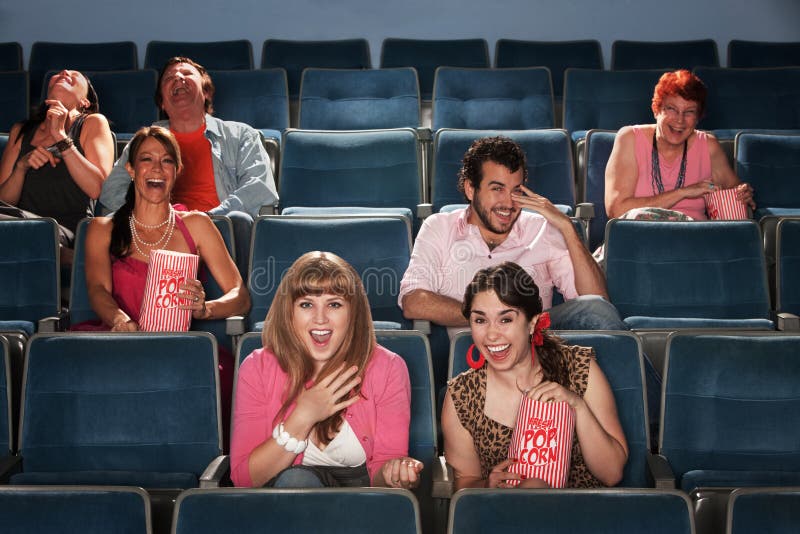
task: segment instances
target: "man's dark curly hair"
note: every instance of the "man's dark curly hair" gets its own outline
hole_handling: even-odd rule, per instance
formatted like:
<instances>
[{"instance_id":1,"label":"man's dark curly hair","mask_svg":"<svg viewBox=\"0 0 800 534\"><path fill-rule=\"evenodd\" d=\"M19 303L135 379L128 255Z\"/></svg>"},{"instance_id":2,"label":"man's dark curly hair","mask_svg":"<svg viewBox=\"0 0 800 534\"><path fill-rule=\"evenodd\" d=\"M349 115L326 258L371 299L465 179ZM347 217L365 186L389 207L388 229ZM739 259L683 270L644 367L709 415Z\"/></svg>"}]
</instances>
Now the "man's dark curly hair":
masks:
<instances>
[{"instance_id":1,"label":"man's dark curly hair","mask_svg":"<svg viewBox=\"0 0 800 534\"><path fill-rule=\"evenodd\" d=\"M465 154L462 161L462 166L458 174L458 190L466 196L464 184L468 180L472 185L474 189L478 189L482 180L482 166L484 162L489 161L502 165L514 173L522 167L523 173L523 183L527 183L528 173L525 153L518 143L507 137L498 136L476 139Z\"/></svg>"}]
</instances>

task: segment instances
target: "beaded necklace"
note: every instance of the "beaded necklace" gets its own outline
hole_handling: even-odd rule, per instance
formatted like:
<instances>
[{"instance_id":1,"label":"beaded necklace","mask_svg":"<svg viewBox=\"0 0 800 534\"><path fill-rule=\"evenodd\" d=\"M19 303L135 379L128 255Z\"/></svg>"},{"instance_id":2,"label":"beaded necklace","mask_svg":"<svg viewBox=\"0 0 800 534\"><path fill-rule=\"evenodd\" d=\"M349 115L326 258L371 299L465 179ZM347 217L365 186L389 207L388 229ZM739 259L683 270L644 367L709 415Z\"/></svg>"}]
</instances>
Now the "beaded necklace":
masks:
<instances>
[{"instance_id":1,"label":"beaded necklace","mask_svg":"<svg viewBox=\"0 0 800 534\"><path fill-rule=\"evenodd\" d=\"M132 214L129 218L129 222L132 238L132 243L135 249L141 256L148 257L149 253L145 254L139 246L138 242L144 246L149 247L151 251L160 248L168 243L172 236L175 226L175 214L171 205L167 219L158 225L142 225ZM168 224L161 238L155 242L147 242L140 237L136 229L137 224L146 229L156 229Z\"/></svg>"},{"instance_id":2,"label":"beaded necklace","mask_svg":"<svg viewBox=\"0 0 800 534\"><path fill-rule=\"evenodd\" d=\"M654 132L652 152L652 160L651 179L653 191L656 194L660 194L664 192L664 187L661 174L656 136ZM674 189L678 189L682 187L684 183L687 158L688 139L684 141L683 151L678 178Z\"/></svg>"}]
</instances>

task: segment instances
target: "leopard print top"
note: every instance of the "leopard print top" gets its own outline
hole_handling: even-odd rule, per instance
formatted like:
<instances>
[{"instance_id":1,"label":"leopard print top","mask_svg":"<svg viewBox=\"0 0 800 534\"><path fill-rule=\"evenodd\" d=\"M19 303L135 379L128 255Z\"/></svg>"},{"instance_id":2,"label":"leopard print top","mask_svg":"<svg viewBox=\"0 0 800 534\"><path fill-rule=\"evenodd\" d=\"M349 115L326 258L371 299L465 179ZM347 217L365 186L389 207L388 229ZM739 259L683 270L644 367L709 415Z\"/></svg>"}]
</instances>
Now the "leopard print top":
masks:
<instances>
[{"instance_id":1,"label":"leopard print top","mask_svg":"<svg viewBox=\"0 0 800 534\"><path fill-rule=\"evenodd\" d=\"M494 466L507 459L513 428L504 425L486 416L483 409L486 395L486 365L479 370L470 369L449 381L448 389L460 422L471 434L480 460L482 478L488 478L489 473ZM590 362L595 357L593 348L574 346L563 346L562 353L568 364L570 381L569 388L582 397L587 387ZM604 486L601 482L591 474L585 464L577 437L574 433L571 456L572 462L566 488L594 488Z\"/></svg>"}]
</instances>

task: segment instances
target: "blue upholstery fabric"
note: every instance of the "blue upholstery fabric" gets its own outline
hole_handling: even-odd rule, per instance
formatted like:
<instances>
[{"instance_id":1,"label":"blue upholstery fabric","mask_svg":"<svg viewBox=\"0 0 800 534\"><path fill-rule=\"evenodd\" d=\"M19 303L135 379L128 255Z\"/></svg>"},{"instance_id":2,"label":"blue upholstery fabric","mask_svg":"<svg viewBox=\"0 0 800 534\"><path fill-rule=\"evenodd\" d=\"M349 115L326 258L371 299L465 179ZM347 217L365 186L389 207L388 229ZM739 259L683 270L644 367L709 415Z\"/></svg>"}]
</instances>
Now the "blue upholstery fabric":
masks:
<instances>
[{"instance_id":1,"label":"blue upholstery fabric","mask_svg":"<svg viewBox=\"0 0 800 534\"><path fill-rule=\"evenodd\" d=\"M0 321L0 332L19 332L23 333L28 337L32 336L36 330L36 326L33 322L29 321L8 320Z\"/></svg>"},{"instance_id":2,"label":"blue upholstery fabric","mask_svg":"<svg viewBox=\"0 0 800 534\"><path fill-rule=\"evenodd\" d=\"M236 359L236 366L237 368L248 355L255 350L262 347L261 332L247 332L240 338L240 342L237 349L238 353Z\"/></svg>"},{"instance_id":3,"label":"blue upholstery fabric","mask_svg":"<svg viewBox=\"0 0 800 534\"><path fill-rule=\"evenodd\" d=\"M80 221L76 229L75 237L69 300L69 308L70 324L73 325L86 321L93 320L97 320L98 318L91 306L88 295L85 267L85 250L86 234L90 220L87 218Z\"/></svg>"},{"instance_id":4,"label":"blue upholstery fabric","mask_svg":"<svg viewBox=\"0 0 800 534\"><path fill-rule=\"evenodd\" d=\"M68 43L36 41L32 44L29 58L30 96L31 102L38 101L42 92L42 87L46 72L53 70L59 70L67 68L82 71L134 70L138 68L138 60L136 44L131 41L110 42L102 43Z\"/></svg>"},{"instance_id":5,"label":"blue upholstery fabric","mask_svg":"<svg viewBox=\"0 0 800 534\"><path fill-rule=\"evenodd\" d=\"M380 68L403 67L416 67L419 79L421 99L428 101L432 98L435 73L437 67L444 66L474 68L489 68L490 64L487 42L483 39L462 39L440 40L408 39L388 38L382 42Z\"/></svg>"},{"instance_id":6,"label":"blue upholstery fabric","mask_svg":"<svg viewBox=\"0 0 800 534\"><path fill-rule=\"evenodd\" d=\"M252 46L249 40L235 40L208 42L166 41L150 41L147 45L144 61L144 67L160 71L169 59L178 56L187 57L195 61L208 70L237 70L253 68L253 57Z\"/></svg>"},{"instance_id":7,"label":"blue upholstery fabric","mask_svg":"<svg viewBox=\"0 0 800 534\"><path fill-rule=\"evenodd\" d=\"M561 337L569 344L593 347L596 353L597 361L609 382L614 395L619 418L628 443L629 457L619 487L648 487L653 485L648 473L647 460L649 445L647 410L643 383L643 360L640 343L636 335L629 332L577 331L557 331L556 334ZM466 353L473 341L469 332L456 334L451 344L449 377L453 377L467 370Z\"/></svg>"},{"instance_id":8,"label":"blue upholstery fabric","mask_svg":"<svg viewBox=\"0 0 800 534\"><path fill-rule=\"evenodd\" d=\"M164 334L150 332L138 334L38 334L29 341L24 382L23 414L20 430L20 448L25 476L18 479L46 483L106 482L139 485L195 481L213 459L220 454L221 442L219 418L216 346L212 337L202 333Z\"/></svg>"},{"instance_id":9,"label":"blue upholstery fabric","mask_svg":"<svg viewBox=\"0 0 800 534\"><path fill-rule=\"evenodd\" d=\"M699 328L711 328L720 329L731 328L745 330L770 330L774 329L774 323L769 319L764 318L744 319L724 319L708 318L676 317L630 316L623 320L631 329L676 329Z\"/></svg>"},{"instance_id":10,"label":"blue upholstery fabric","mask_svg":"<svg viewBox=\"0 0 800 534\"><path fill-rule=\"evenodd\" d=\"M779 214L767 210L780 209L794 209L800 215L800 135L777 135L743 132L736 137L735 170L740 179L751 184L753 188L756 206L755 217L759 218L768 214Z\"/></svg>"},{"instance_id":11,"label":"blue upholstery fabric","mask_svg":"<svg viewBox=\"0 0 800 534\"><path fill-rule=\"evenodd\" d=\"M373 319L397 322L407 328L410 322L404 318L397 303L400 281L408 266L411 246L407 221L399 217L372 217L310 218L290 216L264 216L258 218L254 226L248 287L252 302L250 314L251 324L264 320L278 286L285 272L297 258L308 251L319 250L333 252L349 262L361 276L369 299Z\"/></svg>"},{"instance_id":12,"label":"blue upholstery fabric","mask_svg":"<svg viewBox=\"0 0 800 534\"><path fill-rule=\"evenodd\" d=\"M779 222L777 228L777 243L776 308L779 312L789 312L800 316L800 219L786 219Z\"/></svg>"},{"instance_id":13,"label":"blue upholstery fabric","mask_svg":"<svg viewBox=\"0 0 800 534\"><path fill-rule=\"evenodd\" d=\"M0 458L8 454L15 448L12 442L12 412L11 410L12 402L11 369L9 347L5 338L0 337Z\"/></svg>"},{"instance_id":14,"label":"blue upholstery fabric","mask_svg":"<svg viewBox=\"0 0 800 534\"><path fill-rule=\"evenodd\" d=\"M13 72L0 72L0 127L4 131L8 132L15 123L28 118L29 103L28 73L22 70Z\"/></svg>"},{"instance_id":15,"label":"blue upholstery fabric","mask_svg":"<svg viewBox=\"0 0 800 534\"><path fill-rule=\"evenodd\" d=\"M45 487L38 488L26 487L0 486L0 531L8 533L43 534L59 533L66 534L147 534L150 530L150 505L147 494L139 488L87 487L83 488Z\"/></svg>"},{"instance_id":16,"label":"blue upholstery fabric","mask_svg":"<svg viewBox=\"0 0 800 534\"><path fill-rule=\"evenodd\" d=\"M24 70L23 61L22 48L19 42L4 42L0 44L0 71L19 71Z\"/></svg>"},{"instance_id":17,"label":"blue upholstery fabric","mask_svg":"<svg viewBox=\"0 0 800 534\"><path fill-rule=\"evenodd\" d=\"M367 69L371 68L369 45L366 39L353 39L313 41L268 39L263 44L261 60L261 68L268 68L279 67L286 70L290 97L297 98L299 94L302 74L303 70L308 67L346 69Z\"/></svg>"},{"instance_id":18,"label":"blue upholstery fabric","mask_svg":"<svg viewBox=\"0 0 800 534\"><path fill-rule=\"evenodd\" d=\"M364 70L307 68L303 73L300 92L299 127L305 129L332 130L350 130L396 128L417 128L420 124L420 98L416 72L410 68Z\"/></svg>"},{"instance_id":19,"label":"blue upholstery fabric","mask_svg":"<svg viewBox=\"0 0 800 534\"><path fill-rule=\"evenodd\" d=\"M414 213L422 198L417 134L411 129L367 131L311 131L289 130L284 137L281 164L280 204L282 208L294 206L319 207L353 206L374 207L406 207Z\"/></svg>"},{"instance_id":20,"label":"blue upholstery fabric","mask_svg":"<svg viewBox=\"0 0 800 534\"><path fill-rule=\"evenodd\" d=\"M553 41L530 41L506 39L498 39L495 48L495 68L544 66L550 70L552 80L554 97L558 100L562 99L564 82L564 71L569 68L603 69L603 63L601 46L598 40Z\"/></svg>"},{"instance_id":21,"label":"blue upholstery fabric","mask_svg":"<svg viewBox=\"0 0 800 534\"><path fill-rule=\"evenodd\" d=\"M274 68L257 70L216 70L209 72L215 85L214 105L215 115L221 119L242 122L260 130L274 130L281 131L289 127L289 100L286 74L283 69Z\"/></svg>"},{"instance_id":22,"label":"blue upholstery fabric","mask_svg":"<svg viewBox=\"0 0 800 534\"><path fill-rule=\"evenodd\" d=\"M732 68L751 68L774 67L795 66L800 65L800 42L769 42L738 40L734 39L729 42L727 67Z\"/></svg>"},{"instance_id":23,"label":"blue upholstery fabric","mask_svg":"<svg viewBox=\"0 0 800 534\"><path fill-rule=\"evenodd\" d=\"M700 67L693 70L704 82L708 90L706 116L699 122L699 127L705 129L722 129L726 128L745 129L751 128L796 129L800 128L800 66L792 67L757 69L739 69ZM752 102L759 102L756 107Z\"/></svg>"},{"instance_id":24,"label":"blue upholstery fabric","mask_svg":"<svg viewBox=\"0 0 800 534\"><path fill-rule=\"evenodd\" d=\"M593 129L616 130L626 125L652 123L653 117L650 105L654 87L662 74L663 70L611 71L569 68L565 73L563 116L563 125L575 139L584 135L580 133Z\"/></svg>"},{"instance_id":25,"label":"blue upholstery fabric","mask_svg":"<svg viewBox=\"0 0 800 534\"><path fill-rule=\"evenodd\" d=\"M441 128L522 130L554 127L554 111L553 90L549 70L544 67L529 67L502 69L472 69L448 67L438 67L435 75L433 95L432 127L435 131Z\"/></svg>"},{"instance_id":26,"label":"blue upholstery fabric","mask_svg":"<svg viewBox=\"0 0 800 534\"><path fill-rule=\"evenodd\" d=\"M686 496L675 491L629 490L538 490L466 489L457 493L452 500L450 532L462 534L476 534L490 532L557 532L611 534L627 533L676 534L689 534L694 532L691 508Z\"/></svg>"},{"instance_id":27,"label":"blue upholstery fabric","mask_svg":"<svg viewBox=\"0 0 800 534\"><path fill-rule=\"evenodd\" d=\"M778 488L744 489L734 491L729 498L729 512L727 530L727 534L747 534L755 532L762 534L791 534L795 532L800 521L800 487L782 489Z\"/></svg>"},{"instance_id":28,"label":"blue upholstery fabric","mask_svg":"<svg viewBox=\"0 0 800 534\"><path fill-rule=\"evenodd\" d=\"M616 134L612 131L591 130L586 134L585 149L585 166L583 180L584 201L594 204L594 215L589 224L589 250L593 251L605 240L605 228L608 218L605 208L605 171L613 146Z\"/></svg>"},{"instance_id":29,"label":"blue upholstery fabric","mask_svg":"<svg viewBox=\"0 0 800 534\"><path fill-rule=\"evenodd\" d=\"M753 221L658 222L614 219L608 222L606 236L606 272L609 296L623 318L634 316L664 318L665 322L671 318L742 319L769 319L770 306L765 262L758 225Z\"/></svg>"},{"instance_id":30,"label":"blue upholstery fabric","mask_svg":"<svg viewBox=\"0 0 800 534\"><path fill-rule=\"evenodd\" d=\"M0 220L0 320L11 321L26 321L35 322L42 318L57 315L60 307L60 271L57 253L57 234L56 223L53 219L44 218L40 219Z\"/></svg>"},{"instance_id":31,"label":"blue upholstery fabric","mask_svg":"<svg viewBox=\"0 0 800 534\"><path fill-rule=\"evenodd\" d=\"M753 471L736 469L724 470L701 470L686 472L681 479L681 489L688 493L697 488L708 487L728 488L733 487L758 487L781 486L795 486L800 485L800 471L791 472L781 471Z\"/></svg>"},{"instance_id":32,"label":"blue upholstery fabric","mask_svg":"<svg viewBox=\"0 0 800 534\"><path fill-rule=\"evenodd\" d=\"M157 75L156 71L148 69L130 71L90 72L86 73L97 91L101 112L109 119L112 131L123 133L135 133L139 128L150 125L158 119L158 110L153 99L153 95L156 89Z\"/></svg>"},{"instance_id":33,"label":"blue upholstery fabric","mask_svg":"<svg viewBox=\"0 0 800 534\"><path fill-rule=\"evenodd\" d=\"M694 484L733 486L778 482L775 472L782 472L790 484L797 484L800 479L800 389L800 358L796 357L800 336L775 333L749 334L725 334L673 333L668 337L664 381L660 451L667 459L680 484L686 488Z\"/></svg>"},{"instance_id":34,"label":"blue upholstery fabric","mask_svg":"<svg viewBox=\"0 0 800 534\"><path fill-rule=\"evenodd\" d=\"M16 485L99 485L132 486L148 488L189 488L198 486L198 474L194 473L168 472L170 473L146 472L135 470L94 470L92 471L50 471L17 473L10 477L10 483Z\"/></svg>"},{"instance_id":35,"label":"blue upholstery fabric","mask_svg":"<svg viewBox=\"0 0 800 534\"><path fill-rule=\"evenodd\" d=\"M720 63L716 42L711 39L685 41L640 41L616 40L612 43L611 70L658 69L686 69L690 70L698 66L719 67Z\"/></svg>"},{"instance_id":36,"label":"blue upholstery fabric","mask_svg":"<svg viewBox=\"0 0 800 534\"><path fill-rule=\"evenodd\" d=\"M438 212L441 206L466 202L464 195L457 190L457 175L460 168L463 156L474 140L486 136L504 135L511 138L520 144L526 154L528 169L528 186L537 193L546 197L553 203L573 207L575 203L574 178L571 141L564 130L513 131L451 130L444 129L437 132L433 141L434 159L434 167L432 183L432 200L434 212Z\"/></svg>"},{"instance_id":37,"label":"blue upholstery fabric","mask_svg":"<svg viewBox=\"0 0 800 534\"><path fill-rule=\"evenodd\" d=\"M227 488L219 490L193 490L183 493L177 500L174 530L175 534L207 534L225 532L252 534L264 532L324 532L332 534L366 533L379 531L386 534L418 534L420 530L419 512L416 501L410 492L402 490L341 488L281 490Z\"/></svg>"}]
</instances>

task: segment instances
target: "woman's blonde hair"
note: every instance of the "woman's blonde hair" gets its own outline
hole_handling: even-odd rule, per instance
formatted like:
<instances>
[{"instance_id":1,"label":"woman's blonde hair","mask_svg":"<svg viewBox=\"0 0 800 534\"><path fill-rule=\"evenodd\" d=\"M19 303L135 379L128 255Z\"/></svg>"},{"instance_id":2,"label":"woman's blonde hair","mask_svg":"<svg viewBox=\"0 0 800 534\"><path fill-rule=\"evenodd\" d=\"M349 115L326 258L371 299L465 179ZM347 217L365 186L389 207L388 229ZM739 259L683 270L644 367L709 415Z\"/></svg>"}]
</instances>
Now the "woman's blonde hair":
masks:
<instances>
[{"instance_id":1,"label":"woman's blonde hair","mask_svg":"<svg viewBox=\"0 0 800 534\"><path fill-rule=\"evenodd\" d=\"M281 368L289 377L283 396L283 403L272 424L276 424L283 419L289 406L295 401L305 385L312 378L314 370L313 361L304 344L295 331L293 321L296 299L312 295L333 294L342 298L348 303L350 312L348 328L344 339L331 358L325 363L315 380L320 380L344 364L345 368L355 365L359 370L357 375L362 377L376 344L373 324L366 292L359 275L351 265L335 254L328 252L312 251L303 255L294 262L281 281L267 315L262 333L262 345L274 354ZM317 439L326 445L340 428L342 416L341 411L316 424ZM360 393L355 388L351 395Z\"/></svg>"}]
</instances>

